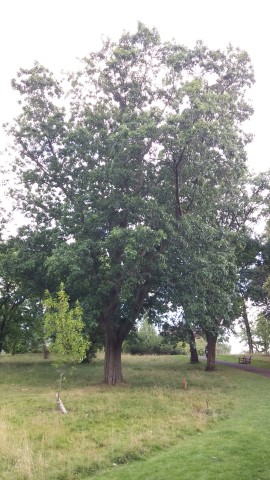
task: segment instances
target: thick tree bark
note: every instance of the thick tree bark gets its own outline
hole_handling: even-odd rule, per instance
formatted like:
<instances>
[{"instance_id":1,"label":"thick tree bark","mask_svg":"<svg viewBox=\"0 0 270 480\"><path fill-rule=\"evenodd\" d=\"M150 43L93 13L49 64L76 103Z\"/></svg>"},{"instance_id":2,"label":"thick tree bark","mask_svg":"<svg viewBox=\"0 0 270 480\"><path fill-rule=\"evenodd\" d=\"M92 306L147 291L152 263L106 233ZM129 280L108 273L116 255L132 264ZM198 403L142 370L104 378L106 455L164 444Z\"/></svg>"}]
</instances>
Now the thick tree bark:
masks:
<instances>
[{"instance_id":1,"label":"thick tree bark","mask_svg":"<svg viewBox=\"0 0 270 480\"><path fill-rule=\"evenodd\" d=\"M199 363L199 360L196 345L195 336L192 330L190 329L188 333L189 338L190 354L190 362L193 363Z\"/></svg>"},{"instance_id":2,"label":"thick tree bark","mask_svg":"<svg viewBox=\"0 0 270 480\"><path fill-rule=\"evenodd\" d=\"M249 351L250 354L254 353L253 347L253 343L251 331L249 323L247 311L245 301L243 298L243 308L242 315L246 331L248 343Z\"/></svg>"},{"instance_id":3,"label":"thick tree bark","mask_svg":"<svg viewBox=\"0 0 270 480\"><path fill-rule=\"evenodd\" d=\"M143 286L139 286L134 296L135 298L133 311L134 317L130 320L126 318L121 318L119 297L120 287L120 277L119 280L115 287L115 293L105 310L100 320L100 324L104 330L105 334L105 350L104 373L104 383L113 386L123 383L121 357L122 344L133 326L135 321L141 310L147 291L147 289Z\"/></svg>"},{"instance_id":4,"label":"thick tree bark","mask_svg":"<svg viewBox=\"0 0 270 480\"><path fill-rule=\"evenodd\" d=\"M216 355L216 348L217 336L212 333L208 333L206 334L208 345L207 364L205 371L211 371L215 370L216 364L215 365Z\"/></svg>"},{"instance_id":5,"label":"thick tree bark","mask_svg":"<svg viewBox=\"0 0 270 480\"><path fill-rule=\"evenodd\" d=\"M121 384L123 380L122 375L121 352L123 340L118 333L108 329L105 333L105 350L104 373L104 383L112 386Z\"/></svg>"}]
</instances>

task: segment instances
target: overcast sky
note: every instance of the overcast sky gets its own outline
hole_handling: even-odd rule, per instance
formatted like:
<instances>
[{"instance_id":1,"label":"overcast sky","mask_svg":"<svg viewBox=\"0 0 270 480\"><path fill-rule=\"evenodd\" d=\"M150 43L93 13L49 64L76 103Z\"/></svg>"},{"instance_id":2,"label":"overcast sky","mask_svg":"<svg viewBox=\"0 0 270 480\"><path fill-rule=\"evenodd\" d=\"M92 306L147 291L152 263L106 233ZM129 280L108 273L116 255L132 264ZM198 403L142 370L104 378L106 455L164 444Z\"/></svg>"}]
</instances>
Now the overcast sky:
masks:
<instances>
[{"instance_id":1,"label":"overcast sky","mask_svg":"<svg viewBox=\"0 0 270 480\"><path fill-rule=\"evenodd\" d=\"M15 92L10 88L10 82L20 67L31 67L36 59L53 71L72 70L78 65L76 60L99 48L102 36L108 36L117 39L124 30L135 31L138 20L150 27L157 27L164 41L175 38L178 42L191 47L200 39L210 47L223 48L229 43L246 50L250 56L255 69L256 84L249 94L256 112L248 128L256 137L248 152L250 166L257 171L269 169L268 136L268 117L270 109L269 82L269 53L270 39L269 16L267 8L267 0L188 0L168 0L164 1L152 0L96 0L2 0L0 6L1 26L0 30L1 60L0 91L1 99L0 124L11 119L17 111ZM3 151L6 139L3 131L0 141L0 147Z\"/></svg>"},{"instance_id":2,"label":"overcast sky","mask_svg":"<svg viewBox=\"0 0 270 480\"><path fill-rule=\"evenodd\" d=\"M250 55L255 71L256 84L248 93L255 112L246 129L254 134L254 141L248 148L248 161L251 170L262 171L270 169L268 138L269 138L268 117L270 110L269 79L270 75L269 58L270 36L268 0L168 0L164 1L152 0L45 0L1 0L0 5L0 35L1 57L0 92L0 153L0 165L9 162L4 150L8 140L1 126L5 122L11 121L18 111L17 95L12 89L10 83L20 68L31 68L35 60L52 70L58 73L62 70L75 70L79 64L78 59L99 48L103 37L110 37L117 40L124 30L135 31L139 20L148 26L157 28L163 40L174 39L180 43L192 48L197 40L202 40L208 47L224 49L230 42L234 46L246 50Z\"/></svg>"}]
</instances>

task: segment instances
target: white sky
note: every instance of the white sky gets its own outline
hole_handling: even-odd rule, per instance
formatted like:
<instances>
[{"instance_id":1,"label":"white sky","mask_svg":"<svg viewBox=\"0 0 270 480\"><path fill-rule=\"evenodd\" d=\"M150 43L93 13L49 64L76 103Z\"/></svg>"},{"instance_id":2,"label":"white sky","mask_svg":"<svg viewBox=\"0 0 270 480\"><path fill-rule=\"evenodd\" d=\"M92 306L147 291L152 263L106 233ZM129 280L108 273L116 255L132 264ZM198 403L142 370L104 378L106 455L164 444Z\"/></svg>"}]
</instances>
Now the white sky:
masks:
<instances>
[{"instance_id":1,"label":"white sky","mask_svg":"<svg viewBox=\"0 0 270 480\"><path fill-rule=\"evenodd\" d=\"M14 116L17 110L15 93L10 86L10 82L20 67L31 67L35 59L53 71L71 70L77 66L76 58L80 58L100 46L102 35L117 39L124 30L135 31L138 20L150 27L156 27L164 40L176 39L180 43L192 47L199 38L210 47L223 48L229 43L246 50L250 56L255 69L256 83L250 94L255 113L248 129L255 134L255 139L248 151L250 167L256 171L265 170L270 167L268 148L268 119L270 103L268 91L269 77L269 58L270 36L268 5L268 0L167 0L162 2L157 0L102 0L98 2L90 0L2 0L0 6L0 35L1 57L0 92L1 105L0 112L0 125ZM3 132L0 139L0 150L4 148L7 141ZM7 160L4 155L2 162Z\"/></svg>"},{"instance_id":2,"label":"white sky","mask_svg":"<svg viewBox=\"0 0 270 480\"><path fill-rule=\"evenodd\" d=\"M250 98L255 109L255 113L249 125L249 130L256 136L248 151L249 164L251 169L262 171L270 168L269 155L269 133L268 118L270 110L269 79L270 68L269 63L270 32L267 0L168 0L164 1L150 0L72 0L2 0L0 4L0 35L1 57L0 92L0 126L13 118L18 110L15 92L11 90L10 82L20 67L29 68L37 60L53 71L72 70L77 67L76 58L83 58L88 52L100 48L102 35L118 39L123 30L135 31L138 20L149 26L157 28L163 40L170 40L174 37L179 43L192 47L199 38L208 46L214 48L225 48L229 43L248 51L255 69L256 84L250 92ZM1 127L0 150L4 150L7 139ZM0 158L0 164L8 161L4 153ZM235 341L234 351L242 350Z\"/></svg>"}]
</instances>

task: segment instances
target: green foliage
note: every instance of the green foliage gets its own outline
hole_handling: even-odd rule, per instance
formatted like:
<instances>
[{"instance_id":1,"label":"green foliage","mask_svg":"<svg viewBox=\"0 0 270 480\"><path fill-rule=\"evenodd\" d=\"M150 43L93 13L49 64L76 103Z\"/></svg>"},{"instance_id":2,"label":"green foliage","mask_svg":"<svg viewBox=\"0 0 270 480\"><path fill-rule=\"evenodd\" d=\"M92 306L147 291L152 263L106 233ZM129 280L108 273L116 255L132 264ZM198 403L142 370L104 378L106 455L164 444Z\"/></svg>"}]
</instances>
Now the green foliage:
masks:
<instances>
[{"instance_id":1,"label":"green foliage","mask_svg":"<svg viewBox=\"0 0 270 480\"><path fill-rule=\"evenodd\" d=\"M181 267L176 270L177 264L172 260L173 271L171 273L175 281L174 292L175 306L180 303L184 312L184 322L190 326L195 332L197 328L202 329L205 333L209 331L218 336L227 328L235 317L234 305L237 293L237 271L234 242L237 241L236 236L225 229L203 224L201 219L193 217L191 223L189 218L181 220L185 227L185 241L188 242L188 247L180 251L190 254L181 258L179 253Z\"/></svg>"},{"instance_id":2,"label":"green foliage","mask_svg":"<svg viewBox=\"0 0 270 480\"><path fill-rule=\"evenodd\" d=\"M195 339L197 352L199 356L205 356L205 348L207 343L205 339L201 337Z\"/></svg>"},{"instance_id":3,"label":"green foliage","mask_svg":"<svg viewBox=\"0 0 270 480\"><path fill-rule=\"evenodd\" d=\"M254 82L253 70L247 53L229 46L225 51L208 49L201 41L192 49L170 42L162 42L157 31L139 23L136 33L124 33L118 42L105 41L100 51L91 53L83 61L81 71L59 81L44 67L37 63L30 69L21 69L12 84L20 96L22 110L9 131L14 140L15 159L13 167L20 179L20 190L13 193L22 209L32 220L33 230L29 235L44 239L40 263L46 268L45 282L58 284L63 277L72 300L79 299L86 313L84 318L87 330L102 329L106 344L119 347L146 310L152 318L172 307L184 309L186 322L192 327L197 324L203 329L216 335L228 327L235 315L235 300L237 279L236 256L237 232L249 216L256 216L255 208L249 209L250 197L255 201L255 193L248 183L254 183L247 172L245 147L252 138L240 127L251 115L252 109L245 98L246 91Z\"/></svg>"},{"instance_id":4,"label":"green foliage","mask_svg":"<svg viewBox=\"0 0 270 480\"><path fill-rule=\"evenodd\" d=\"M266 354L269 354L270 350L270 319L263 314L259 314L257 318L256 323L255 330L257 350L262 352Z\"/></svg>"},{"instance_id":5,"label":"green foliage","mask_svg":"<svg viewBox=\"0 0 270 480\"><path fill-rule=\"evenodd\" d=\"M263 286L264 291L267 293L267 297L270 298L270 275L269 275L266 280Z\"/></svg>"},{"instance_id":6,"label":"green foliage","mask_svg":"<svg viewBox=\"0 0 270 480\"><path fill-rule=\"evenodd\" d=\"M20 341L20 336L24 338L24 333L30 332L31 318L30 304L26 305L26 292L16 277L16 267L18 267L17 257L19 249L10 242L1 241L0 246L0 352L3 350L10 352L16 353L16 346Z\"/></svg>"},{"instance_id":7,"label":"green foliage","mask_svg":"<svg viewBox=\"0 0 270 480\"><path fill-rule=\"evenodd\" d=\"M47 339L53 339L53 343L51 343L50 347L52 351L57 353L58 360L62 365L79 363L85 358L87 349L89 346L89 342L83 336L84 325L82 321L82 310L78 301L73 309L69 307L69 298L64 289L64 284L61 282L60 289L55 299L46 290L43 302L45 309L45 322L44 326Z\"/></svg>"},{"instance_id":8,"label":"green foliage","mask_svg":"<svg viewBox=\"0 0 270 480\"><path fill-rule=\"evenodd\" d=\"M123 351L127 353L136 354L156 354L160 353L161 347L162 339L159 335L154 326L149 323L147 317L144 317L140 326L138 330L131 332L124 343L123 347Z\"/></svg>"},{"instance_id":9,"label":"green foliage","mask_svg":"<svg viewBox=\"0 0 270 480\"><path fill-rule=\"evenodd\" d=\"M56 286L52 280L48 278L45 266L45 261L47 257L51 252L54 241L54 236L53 232L33 232L30 227L20 229L19 236L0 241L0 350L3 349L7 352L19 353L31 351L33 349L41 349L43 342L43 319L41 301L45 288L49 285L52 290Z\"/></svg>"},{"instance_id":10,"label":"green foliage","mask_svg":"<svg viewBox=\"0 0 270 480\"><path fill-rule=\"evenodd\" d=\"M44 344L43 319L40 303L36 303L26 300L16 311L10 319L10 321L7 326L3 340L3 350L7 353L17 354L20 353L26 353L38 351L42 352Z\"/></svg>"},{"instance_id":11,"label":"green foliage","mask_svg":"<svg viewBox=\"0 0 270 480\"><path fill-rule=\"evenodd\" d=\"M137 354L141 355L145 354L152 355L152 354L159 355L178 355L186 353L184 345L181 343L171 343L157 332L156 328L149 322L147 316L144 317L140 325L139 329L131 332L130 333L127 338L123 345L123 351L126 353Z\"/></svg>"},{"instance_id":12,"label":"green foliage","mask_svg":"<svg viewBox=\"0 0 270 480\"><path fill-rule=\"evenodd\" d=\"M216 351L217 355L230 354L231 348L231 347L228 343L222 342L217 342Z\"/></svg>"}]
</instances>

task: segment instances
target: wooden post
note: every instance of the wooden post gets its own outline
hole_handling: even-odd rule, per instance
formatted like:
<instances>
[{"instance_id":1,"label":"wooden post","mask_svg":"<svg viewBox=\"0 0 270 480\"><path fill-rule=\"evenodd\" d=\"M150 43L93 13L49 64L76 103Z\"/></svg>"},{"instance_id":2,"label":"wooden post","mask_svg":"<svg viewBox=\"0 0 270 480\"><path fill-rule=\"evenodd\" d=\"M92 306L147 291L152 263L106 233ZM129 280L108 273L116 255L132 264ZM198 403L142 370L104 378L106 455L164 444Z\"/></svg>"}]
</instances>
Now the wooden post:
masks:
<instances>
[{"instance_id":1,"label":"wooden post","mask_svg":"<svg viewBox=\"0 0 270 480\"><path fill-rule=\"evenodd\" d=\"M55 394L57 406L60 411L64 414L67 414L67 411L62 402L60 398L59 392Z\"/></svg>"}]
</instances>

